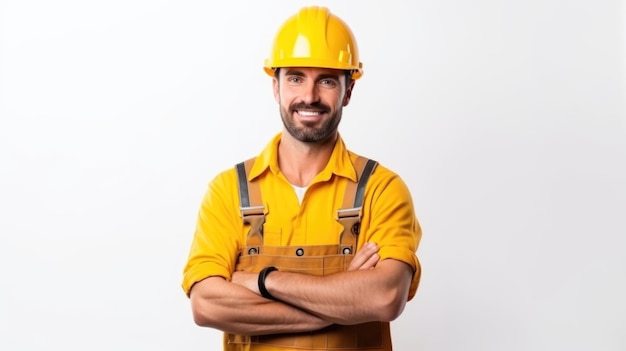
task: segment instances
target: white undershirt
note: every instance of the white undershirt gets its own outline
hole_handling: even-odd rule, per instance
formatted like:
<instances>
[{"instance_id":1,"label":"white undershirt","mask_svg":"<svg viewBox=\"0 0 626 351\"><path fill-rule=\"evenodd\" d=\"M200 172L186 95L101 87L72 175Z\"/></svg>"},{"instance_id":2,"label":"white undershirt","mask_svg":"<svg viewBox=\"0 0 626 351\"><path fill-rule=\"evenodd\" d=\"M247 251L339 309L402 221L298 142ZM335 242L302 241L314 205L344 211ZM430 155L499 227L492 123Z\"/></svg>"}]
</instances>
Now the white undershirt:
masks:
<instances>
[{"instance_id":1,"label":"white undershirt","mask_svg":"<svg viewBox=\"0 0 626 351\"><path fill-rule=\"evenodd\" d=\"M300 187L292 184L293 187L298 198L300 205L302 202L302 200L305 193L307 189L307 187Z\"/></svg>"}]
</instances>

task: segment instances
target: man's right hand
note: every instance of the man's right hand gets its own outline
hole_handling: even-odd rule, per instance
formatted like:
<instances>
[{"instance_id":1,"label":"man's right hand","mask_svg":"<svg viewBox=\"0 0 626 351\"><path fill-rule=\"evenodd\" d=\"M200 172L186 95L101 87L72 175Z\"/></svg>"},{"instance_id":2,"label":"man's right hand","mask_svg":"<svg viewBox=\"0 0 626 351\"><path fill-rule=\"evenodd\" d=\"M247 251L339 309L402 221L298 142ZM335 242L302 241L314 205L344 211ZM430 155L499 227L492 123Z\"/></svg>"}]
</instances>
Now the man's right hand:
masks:
<instances>
[{"instance_id":1,"label":"man's right hand","mask_svg":"<svg viewBox=\"0 0 626 351\"><path fill-rule=\"evenodd\" d=\"M376 243L368 242L359 250L357 252L352 260L350 265L348 271L371 269L375 267L381 257L377 253L379 249Z\"/></svg>"}]
</instances>

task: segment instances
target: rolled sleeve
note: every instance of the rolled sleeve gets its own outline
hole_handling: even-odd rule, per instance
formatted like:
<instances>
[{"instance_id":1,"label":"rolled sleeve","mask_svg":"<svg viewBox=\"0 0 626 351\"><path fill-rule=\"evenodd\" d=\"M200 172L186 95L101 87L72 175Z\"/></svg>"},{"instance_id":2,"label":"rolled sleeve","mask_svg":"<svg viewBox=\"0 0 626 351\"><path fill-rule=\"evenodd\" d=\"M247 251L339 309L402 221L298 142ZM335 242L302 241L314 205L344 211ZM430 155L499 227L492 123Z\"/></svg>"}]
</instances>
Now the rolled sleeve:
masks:
<instances>
[{"instance_id":1,"label":"rolled sleeve","mask_svg":"<svg viewBox=\"0 0 626 351\"><path fill-rule=\"evenodd\" d=\"M198 215L196 228L187 262L183 272L182 288L188 297L194 284L211 276L220 276L230 281L240 247L239 236L241 229L241 219L237 217L237 203L232 194L237 194L236 183L234 172L224 172L214 179L210 184L204 196Z\"/></svg>"},{"instance_id":2,"label":"rolled sleeve","mask_svg":"<svg viewBox=\"0 0 626 351\"><path fill-rule=\"evenodd\" d=\"M365 212L363 220L369 225L365 232L367 241L376 242L380 249L378 253L381 260L388 259L393 259L404 262L414 270L410 286L408 299L411 300L415 296L421 276L421 266L416 253L422 235L421 228L415 213L412 199L409 189L399 176L382 167L378 167L372 178L372 187L368 189L370 196L365 196L370 200L364 204L370 210Z\"/></svg>"}]
</instances>

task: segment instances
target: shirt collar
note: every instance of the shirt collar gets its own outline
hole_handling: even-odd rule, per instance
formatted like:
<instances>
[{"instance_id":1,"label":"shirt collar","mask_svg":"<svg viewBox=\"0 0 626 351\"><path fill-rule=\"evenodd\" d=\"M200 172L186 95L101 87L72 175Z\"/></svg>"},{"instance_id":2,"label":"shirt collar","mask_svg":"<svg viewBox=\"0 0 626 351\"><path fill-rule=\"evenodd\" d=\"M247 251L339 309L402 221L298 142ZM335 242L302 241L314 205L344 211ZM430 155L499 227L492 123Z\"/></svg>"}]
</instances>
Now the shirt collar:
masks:
<instances>
[{"instance_id":1,"label":"shirt collar","mask_svg":"<svg viewBox=\"0 0 626 351\"><path fill-rule=\"evenodd\" d=\"M333 174L356 181L357 177L356 171L352 163L357 156L348 151L343 140L339 134L330 158L326 166L316 177L313 182L322 181L328 181ZM255 179L269 169L273 174L279 174L278 159L278 146L282 136L282 132L275 135L267 145L257 157L249 175L250 180Z\"/></svg>"}]
</instances>

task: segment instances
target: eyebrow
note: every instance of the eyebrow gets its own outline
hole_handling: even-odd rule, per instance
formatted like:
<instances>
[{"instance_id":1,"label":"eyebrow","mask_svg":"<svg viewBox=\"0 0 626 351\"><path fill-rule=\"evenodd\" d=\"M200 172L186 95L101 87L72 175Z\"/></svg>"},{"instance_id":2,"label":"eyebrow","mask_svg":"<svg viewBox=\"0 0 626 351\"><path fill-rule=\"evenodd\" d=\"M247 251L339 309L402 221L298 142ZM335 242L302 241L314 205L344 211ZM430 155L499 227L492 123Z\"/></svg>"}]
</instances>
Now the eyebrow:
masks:
<instances>
[{"instance_id":1,"label":"eyebrow","mask_svg":"<svg viewBox=\"0 0 626 351\"><path fill-rule=\"evenodd\" d=\"M332 74L328 73L324 73L319 75L316 77L316 80L324 79L328 79L330 78L338 80L340 79L340 75ZM296 69L290 69L285 72L285 76L295 76L304 77L305 75L303 72Z\"/></svg>"}]
</instances>

